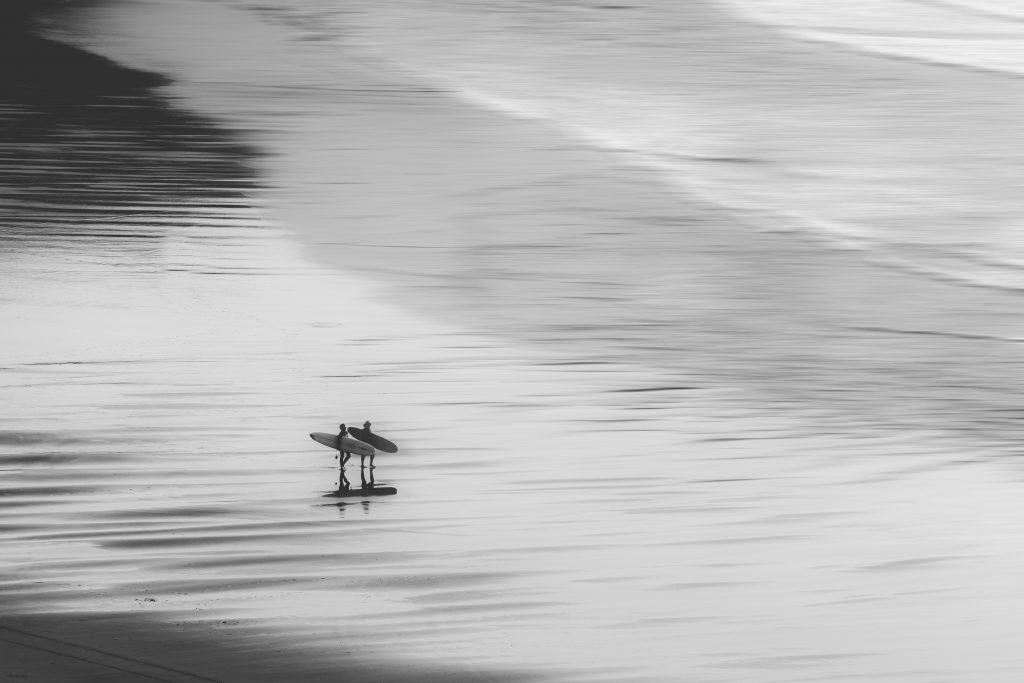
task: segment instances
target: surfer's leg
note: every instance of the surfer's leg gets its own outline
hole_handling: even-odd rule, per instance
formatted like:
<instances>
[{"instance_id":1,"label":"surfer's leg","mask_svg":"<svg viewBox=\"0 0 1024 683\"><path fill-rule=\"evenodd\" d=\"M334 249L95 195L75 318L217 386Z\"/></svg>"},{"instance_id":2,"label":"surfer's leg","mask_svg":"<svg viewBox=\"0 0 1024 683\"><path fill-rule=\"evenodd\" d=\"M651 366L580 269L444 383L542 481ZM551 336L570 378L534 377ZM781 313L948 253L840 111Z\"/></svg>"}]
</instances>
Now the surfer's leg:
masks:
<instances>
[{"instance_id":1,"label":"surfer's leg","mask_svg":"<svg viewBox=\"0 0 1024 683\"><path fill-rule=\"evenodd\" d=\"M339 490L347 490L350 486L345 473L345 465L350 457L350 453L342 451L339 452L340 472Z\"/></svg>"},{"instance_id":2,"label":"surfer's leg","mask_svg":"<svg viewBox=\"0 0 1024 683\"><path fill-rule=\"evenodd\" d=\"M360 467L363 468L365 467L365 455L361 455L361 462Z\"/></svg>"},{"instance_id":3,"label":"surfer's leg","mask_svg":"<svg viewBox=\"0 0 1024 683\"><path fill-rule=\"evenodd\" d=\"M370 470L375 469L374 462L375 454L371 455L370 456Z\"/></svg>"}]
</instances>

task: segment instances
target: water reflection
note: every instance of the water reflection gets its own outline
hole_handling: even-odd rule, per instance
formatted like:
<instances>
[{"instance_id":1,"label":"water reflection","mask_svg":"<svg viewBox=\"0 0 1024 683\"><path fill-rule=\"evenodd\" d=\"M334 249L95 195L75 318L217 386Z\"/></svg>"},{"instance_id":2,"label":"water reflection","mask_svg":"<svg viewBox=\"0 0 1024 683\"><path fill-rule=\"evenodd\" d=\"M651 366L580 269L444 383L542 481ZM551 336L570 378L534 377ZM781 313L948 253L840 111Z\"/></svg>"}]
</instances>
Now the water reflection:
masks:
<instances>
[{"instance_id":1,"label":"water reflection","mask_svg":"<svg viewBox=\"0 0 1024 683\"><path fill-rule=\"evenodd\" d=\"M394 487L375 483L375 468L372 464L368 467L360 467L360 485L354 489L347 477L346 468L341 464L340 469L340 480L337 490L325 495L329 497L346 498L351 498L371 496L378 496L395 495L398 491Z\"/></svg>"}]
</instances>

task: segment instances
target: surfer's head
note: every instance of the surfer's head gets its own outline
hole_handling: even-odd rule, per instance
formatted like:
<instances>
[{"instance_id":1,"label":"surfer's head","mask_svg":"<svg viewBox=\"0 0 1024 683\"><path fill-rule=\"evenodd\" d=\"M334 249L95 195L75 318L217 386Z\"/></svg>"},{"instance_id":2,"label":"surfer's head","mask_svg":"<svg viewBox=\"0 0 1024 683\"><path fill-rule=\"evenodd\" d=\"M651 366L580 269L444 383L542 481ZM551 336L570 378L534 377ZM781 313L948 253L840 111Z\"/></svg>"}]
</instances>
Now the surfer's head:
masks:
<instances>
[{"instance_id":1,"label":"surfer's head","mask_svg":"<svg viewBox=\"0 0 1024 683\"><path fill-rule=\"evenodd\" d=\"M346 426L344 423L340 423L342 424L339 424L339 429L341 432L345 432L346 430Z\"/></svg>"},{"instance_id":2,"label":"surfer's head","mask_svg":"<svg viewBox=\"0 0 1024 683\"><path fill-rule=\"evenodd\" d=\"M370 431L371 425L371 423L369 421L365 421L363 427L366 431Z\"/></svg>"}]
</instances>

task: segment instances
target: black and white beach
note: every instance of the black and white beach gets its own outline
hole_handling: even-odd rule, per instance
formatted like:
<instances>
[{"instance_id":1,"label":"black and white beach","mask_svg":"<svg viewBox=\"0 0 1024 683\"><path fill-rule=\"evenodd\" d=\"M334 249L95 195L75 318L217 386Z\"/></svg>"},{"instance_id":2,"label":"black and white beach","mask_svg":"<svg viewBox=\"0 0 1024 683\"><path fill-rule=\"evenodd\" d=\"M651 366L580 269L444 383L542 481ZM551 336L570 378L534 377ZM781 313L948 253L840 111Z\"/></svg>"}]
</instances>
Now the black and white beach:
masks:
<instances>
[{"instance_id":1,"label":"black and white beach","mask_svg":"<svg viewBox=\"0 0 1024 683\"><path fill-rule=\"evenodd\" d=\"M1024 661L1016 646L1024 564L1021 468L1024 347L1021 193L1024 8L988 2L873 1L858 11L800 0L595 2L115 0L40 4L8 10L0 102L0 593L0 668L29 680L674 681L1018 681ZM399 495L363 500L327 498L338 464L306 435L367 420L402 447L377 461L376 479Z\"/></svg>"}]
</instances>

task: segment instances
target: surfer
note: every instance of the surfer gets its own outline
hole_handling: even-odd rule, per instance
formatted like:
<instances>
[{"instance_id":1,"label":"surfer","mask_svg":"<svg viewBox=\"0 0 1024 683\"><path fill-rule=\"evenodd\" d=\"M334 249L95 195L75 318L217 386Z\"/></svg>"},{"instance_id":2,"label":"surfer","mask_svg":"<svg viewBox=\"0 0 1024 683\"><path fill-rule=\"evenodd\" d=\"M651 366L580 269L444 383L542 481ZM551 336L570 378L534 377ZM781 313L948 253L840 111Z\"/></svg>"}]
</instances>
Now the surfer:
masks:
<instances>
[{"instance_id":1,"label":"surfer","mask_svg":"<svg viewBox=\"0 0 1024 683\"><path fill-rule=\"evenodd\" d=\"M347 427L343 422L339 427L338 444L340 468L340 476L339 489L344 490L348 490L350 485L345 474L345 466L350 458L350 453L342 450L343 438L347 436Z\"/></svg>"},{"instance_id":2,"label":"surfer","mask_svg":"<svg viewBox=\"0 0 1024 683\"><path fill-rule=\"evenodd\" d=\"M373 435L371 428L371 422L367 421L364 421L363 428L366 433L371 436ZM370 470L375 469L374 463L374 454L370 454ZM363 462L365 459L365 457L361 457L361 467L363 466Z\"/></svg>"},{"instance_id":3,"label":"surfer","mask_svg":"<svg viewBox=\"0 0 1024 683\"><path fill-rule=\"evenodd\" d=\"M357 440L366 444L371 447L365 454L361 452L361 467L365 467L365 456L370 457L370 469L374 468L375 453L378 449L386 453L395 453L399 450L396 445L387 439L373 432L371 422L365 421L362 428L356 427L350 427L347 432Z\"/></svg>"}]
</instances>

